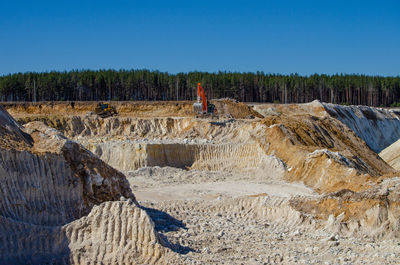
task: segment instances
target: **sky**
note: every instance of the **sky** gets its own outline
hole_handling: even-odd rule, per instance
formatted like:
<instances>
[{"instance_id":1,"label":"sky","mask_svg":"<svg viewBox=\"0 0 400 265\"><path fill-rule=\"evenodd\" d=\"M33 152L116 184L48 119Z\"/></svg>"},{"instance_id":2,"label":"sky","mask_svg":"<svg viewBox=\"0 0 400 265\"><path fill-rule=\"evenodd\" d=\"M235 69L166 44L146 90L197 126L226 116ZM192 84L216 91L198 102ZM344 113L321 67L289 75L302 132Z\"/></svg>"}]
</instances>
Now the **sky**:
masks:
<instances>
[{"instance_id":1,"label":"sky","mask_svg":"<svg viewBox=\"0 0 400 265\"><path fill-rule=\"evenodd\" d=\"M44 1L12 1L0 0L0 75L19 72L63 71L77 69L147 69L173 73L193 71L207 71L256 72L310 75L316 73L333 74L337 73L400 76L400 1L355 1L349 0L289 1L239 1L235 0L169 1L101 1L70 0Z\"/></svg>"}]
</instances>

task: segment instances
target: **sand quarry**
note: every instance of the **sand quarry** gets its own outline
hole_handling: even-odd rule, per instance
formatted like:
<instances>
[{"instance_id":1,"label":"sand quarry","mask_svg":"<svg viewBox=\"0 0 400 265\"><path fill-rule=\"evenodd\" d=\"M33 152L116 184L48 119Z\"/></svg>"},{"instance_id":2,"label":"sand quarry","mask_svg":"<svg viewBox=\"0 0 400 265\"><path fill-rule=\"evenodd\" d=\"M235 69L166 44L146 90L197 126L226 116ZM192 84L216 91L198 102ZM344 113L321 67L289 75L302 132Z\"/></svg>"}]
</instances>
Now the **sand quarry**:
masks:
<instances>
[{"instance_id":1,"label":"sand quarry","mask_svg":"<svg viewBox=\"0 0 400 265\"><path fill-rule=\"evenodd\" d=\"M200 117L192 111L192 102L113 102L120 115L102 119L92 113L97 102L77 102L3 103L0 112L0 264L400 264L400 141L400 115L397 111L363 106L342 106L314 101L307 104L246 104L227 99L213 101L218 110L218 117Z\"/></svg>"}]
</instances>

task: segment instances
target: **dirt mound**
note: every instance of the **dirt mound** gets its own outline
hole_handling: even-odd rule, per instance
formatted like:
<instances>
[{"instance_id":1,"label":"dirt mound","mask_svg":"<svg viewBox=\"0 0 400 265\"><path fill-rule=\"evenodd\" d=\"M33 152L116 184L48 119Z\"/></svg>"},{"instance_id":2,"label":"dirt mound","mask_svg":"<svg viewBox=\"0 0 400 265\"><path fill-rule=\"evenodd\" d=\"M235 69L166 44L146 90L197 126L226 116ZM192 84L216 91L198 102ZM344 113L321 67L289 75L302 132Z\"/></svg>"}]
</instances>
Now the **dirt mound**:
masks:
<instances>
[{"instance_id":1,"label":"dirt mound","mask_svg":"<svg viewBox=\"0 0 400 265\"><path fill-rule=\"evenodd\" d=\"M257 117L258 118L264 118L261 114L254 110L249 106L244 103L228 98L223 98L225 99L219 99L211 100L211 101L216 107L217 111L219 115L224 115L237 119L245 119Z\"/></svg>"},{"instance_id":2,"label":"dirt mound","mask_svg":"<svg viewBox=\"0 0 400 265\"><path fill-rule=\"evenodd\" d=\"M295 209L308 214L311 214L319 219L328 220L327 226L339 232L346 234L360 234L369 235L375 237L396 237L400 236L398 228L400 225L399 219L400 207L400 179L397 177L383 180L379 185L374 186L367 190L359 192L354 192L348 189L344 189L337 192L325 195L319 199L303 200L293 199L291 204ZM346 226L342 226L345 222Z\"/></svg>"},{"instance_id":3,"label":"dirt mound","mask_svg":"<svg viewBox=\"0 0 400 265\"><path fill-rule=\"evenodd\" d=\"M265 118L262 122L268 127L266 131L266 140L270 146L268 152L273 153L285 162L287 167L291 169L287 174L286 178L291 181L302 181L306 184L315 188L321 192L331 192L346 187L353 190L367 189L370 181L377 181L380 175L393 172L393 169L389 166L360 139L355 134L355 133L336 120L329 117L320 118L308 115L289 115L284 113L277 117L273 116Z\"/></svg>"}]
</instances>

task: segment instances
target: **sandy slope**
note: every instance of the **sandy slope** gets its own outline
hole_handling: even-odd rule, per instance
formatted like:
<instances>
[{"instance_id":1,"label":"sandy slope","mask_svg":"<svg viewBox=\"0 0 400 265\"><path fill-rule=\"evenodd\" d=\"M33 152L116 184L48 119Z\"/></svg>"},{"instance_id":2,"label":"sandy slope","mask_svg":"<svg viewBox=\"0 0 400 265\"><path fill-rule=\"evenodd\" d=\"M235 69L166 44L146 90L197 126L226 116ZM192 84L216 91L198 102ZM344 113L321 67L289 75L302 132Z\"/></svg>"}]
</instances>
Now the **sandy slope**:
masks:
<instances>
[{"instance_id":1,"label":"sandy slope","mask_svg":"<svg viewBox=\"0 0 400 265\"><path fill-rule=\"evenodd\" d=\"M384 160L395 169L398 170L400 170L400 140L398 140L383 150L379 153L380 157Z\"/></svg>"}]
</instances>

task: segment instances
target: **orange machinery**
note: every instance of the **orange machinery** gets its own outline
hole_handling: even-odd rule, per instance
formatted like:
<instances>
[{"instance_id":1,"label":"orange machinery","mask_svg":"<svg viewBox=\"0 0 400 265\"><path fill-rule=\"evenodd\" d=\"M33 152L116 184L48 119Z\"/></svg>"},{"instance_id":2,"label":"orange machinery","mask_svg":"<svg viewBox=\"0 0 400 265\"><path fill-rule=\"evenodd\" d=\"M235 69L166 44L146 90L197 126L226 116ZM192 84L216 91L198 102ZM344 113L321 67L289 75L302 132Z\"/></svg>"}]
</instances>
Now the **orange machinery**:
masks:
<instances>
[{"instance_id":1,"label":"orange machinery","mask_svg":"<svg viewBox=\"0 0 400 265\"><path fill-rule=\"evenodd\" d=\"M202 86L201 87L201 83L198 83L197 87L197 91L198 97L197 102L200 103L200 96L202 100L202 112L205 113L207 112L207 101L205 96L205 92Z\"/></svg>"},{"instance_id":2,"label":"orange machinery","mask_svg":"<svg viewBox=\"0 0 400 265\"><path fill-rule=\"evenodd\" d=\"M213 114L216 112L215 105L210 103L206 100L205 92L202 86L201 87L201 83L198 83L197 88L197 102L193 104L194 111L197 113L202 114L210 113ZM201 103L200 101L201 99Z\"/></svg>"}]
</instances>

